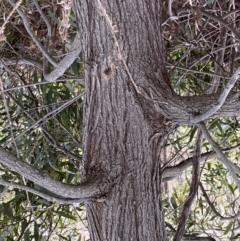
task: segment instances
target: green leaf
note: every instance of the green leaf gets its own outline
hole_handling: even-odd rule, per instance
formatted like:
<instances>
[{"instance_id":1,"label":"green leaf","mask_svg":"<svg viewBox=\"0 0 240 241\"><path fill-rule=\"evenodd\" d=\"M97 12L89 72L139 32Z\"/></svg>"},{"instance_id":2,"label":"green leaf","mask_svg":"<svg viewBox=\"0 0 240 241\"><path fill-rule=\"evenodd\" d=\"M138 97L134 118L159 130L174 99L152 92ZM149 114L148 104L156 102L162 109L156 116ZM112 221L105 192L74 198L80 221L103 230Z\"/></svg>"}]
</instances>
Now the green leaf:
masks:
<instances>
[{"instance_id":1,"label":"green leaf","mask_svg":"<svg viewBox=\"0 0 240 241\"><path fill-rule=\"evenodd\" d=\"M236 185L234 184L228 184L228 187L233 195L234 195L234 193L236 189Z\"/></svg>"},{"instance_id":2,"label":"green leaf","mask_svg":"<svg viewBox=\"0 0 240 241\"><path fill-rule=\"evenodd\" d=\"M207 4L211 4L215 1L213 0L207 0L206 3Z\"/></svg>"},{"instance_id":3,"label":"green leaf","mask_svg":"<svg viewBox=\"0 0 240 241\"><path fill-rule=\"evenodd\" d=\"M35 241L38 241L39 237L39 230L38 225L35 221L34 223L34 235Z\"/></svg>"},{"instance_id":4,"label":"green leaf","mask_svg":"<svg viewBox=\"0 0 240 241\"><path fill-rule=\"evenodd\" d=\"M77 218L75 216L68 213L58 211L55 213L61 216L72 220L77 221Z\"/></svg>"},{"instance_id":5,"label":"green leaf","mask_svg":"<svg viewBox=\"0 0 240 241\"><path fill-rule=\"evenodd\" d=\"M232 226L233 222L234 221L230 221L228 225L226 226L226 230L224 231L224 235L226 235L230 230Z\"/></svg>"},{"instance_id":6,"label":"green leaf","mask_svg":"<svg viewBox=\"0 0 240 241\"><path fill-rule=\"evenodd\" d=\"M50 18L56 23L58 24L59 22L58 18L55 16L53 12L49 11L48 13Z\"/></svg>"},{"instance_id":7,"label":"green leaf","mask_svg":"<svg viewBox=\"0 0 240 241\"><path fill-rule=\"evenodd\" d=\"M176 209L177 209L178 206L175 198L173 197L171 197L171 203L173 208Z\"/></svg>"},{"instance_id":8,"label":"green leaf","mask_svg":"<svg viewBox=\"0 0 240 241\"><path fill-rule=\"evenodd\" d=\"M195 134L198 128L196 127L198 126L195 126L190 133L190 137L189 142L191 142L192 141Z\"/></svg>"},{"instance_id":9,"label":"green leaf","mask_svg":"<svg viewBox=\"0 0 240 241\"><path fill-rule=\"evenodd\" d=\"M24 241L30 241L30 231L28 230L26 230L24 234Z\"/></svg>"}]
</instances>

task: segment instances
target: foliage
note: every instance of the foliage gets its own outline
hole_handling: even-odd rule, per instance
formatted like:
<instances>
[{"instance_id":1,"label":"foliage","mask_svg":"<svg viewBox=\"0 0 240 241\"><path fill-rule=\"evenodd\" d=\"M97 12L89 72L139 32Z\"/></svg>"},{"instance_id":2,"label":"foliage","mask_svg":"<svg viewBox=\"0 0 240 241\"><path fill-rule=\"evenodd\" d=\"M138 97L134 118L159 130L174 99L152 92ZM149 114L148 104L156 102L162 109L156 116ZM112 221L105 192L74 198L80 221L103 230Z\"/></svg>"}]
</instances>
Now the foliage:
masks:
<instances>
[{"instance_id":1,"label":"foliage","mask_svg":"<svg viewBox=\"0 0 240 241\"><path fill-rule=\"evenodd\" d=\"M72 64L63 77L55 82L49 83L44 82L42 63L42 54L29 36L18 14L15 12L5 29L6 42L1 42L1 54L2 62L0 71L1 79L5 89L0 102L0 145L13 154L20 157L31 164L42 169L58 180L68 183L77 183L81 176L81 155L82 125L83 115L82 111L83 103L82 94L84 87L82 80L83 70L81 56ZM199 25L191 12L181 12L177 21L172 21L163 15L164 38L166 46L167 66L174 90L179 94L186 96L208 93L214 77L220 81L218 91L222 90L239 62L239 58L236 54L234 62L230 58L234 48L233 38L228 34L223 46L220 37L222 29L221 25L212 19L206 19L204 27ZM0 240L34 240L38 241L49 240L81 240L81 233L76 224L80 220L83 209L82 204L77 207L54 204L32 194L2 186L0 192ZM201 181L209 199L219 213L224 217L234 216L238 212L239 192L225 168L220 162L210 156L201 166ZM238 240L240 235L234 231L240 226L239 219L222 220L212 209L204 196L201 189L190 213L185 233L191 235L199 235L203 233L219 237L223 240ZM66 54L70 48L72 39L76 32L76 23L73 12L68 11L69 17L69 24L62 24L63 14L67 9L53 1L49 6L49 1L41 1L44 12L50 20L53 32L48 51L60 61L62 55ZM164 195L163 203L166 221L166 226L170 238L177 226L183 205L189 193L191 170L187 169L184 173L174 180L163 185ZM197 128L190 126L182 126L169 136L165 149L166 154L164 160L169 165L173 166L192 156ZM239 118L234 118L226 119L210 120L207 124L210 132L221 148L227 148L239 144ZM46 42L47 29L45 24L34 4L29 1L23 1L22 6L34 32L42 42ZM227 11L233 10L230 1L210 1L195 1L195 5L200 4L206 8L215 11L216 15L220 17ZM0 173L2 178L9 181L17 181L31 187L37 185L25 179L20 175L0 166ZM238 150L234 150L227 153L228 157L238 165ZM20 64L19 59L30 59L38 61L39 65ZM0 6L7 15L12 6L4 0ZM239 28L239 17L234 15L226 19L231 23L234 19L235 29ZM182 1L172 1L172 9L179 9L184 5ZM202 146L202 152L209 152L211 148L205 139ZM221 48L223 57L222 62L216 60ZM46 192L42 187L36 187Z\"/></svg>"}]
</instances>

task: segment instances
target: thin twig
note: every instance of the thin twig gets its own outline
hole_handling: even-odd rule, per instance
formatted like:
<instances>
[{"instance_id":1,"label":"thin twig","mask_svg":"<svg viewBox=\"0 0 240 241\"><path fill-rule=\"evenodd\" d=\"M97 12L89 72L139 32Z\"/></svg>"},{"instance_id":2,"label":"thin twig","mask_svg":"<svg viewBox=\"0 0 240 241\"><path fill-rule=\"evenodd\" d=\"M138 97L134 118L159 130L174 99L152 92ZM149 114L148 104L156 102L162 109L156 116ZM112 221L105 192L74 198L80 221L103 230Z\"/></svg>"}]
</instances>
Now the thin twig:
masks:
<instances>
[{"instance_id":1,"label":"thin twig","mask_svg":"<svg viewBox=\"0 0 240 241\"><path fill-rule=\"evenodd\" d=\"M212 138L207 129L206 128L205 124L202 122L201 121L198 125L201 130L203 133L205 137L208 141L218 156L219 160L226 166L229 172L229 173L235 182L239 190L240 190L240 181L237 176L235 172L233 167L232 167L231 163L224 154L221 149L220 149Z\"/></svg>"},{"instance_id":2,"label":"thin twig","mask_svg":"<svg viewBox=\"0 0 240 241\"><path fill-rule=\"evenodd\" d=\"M230 79L230 77L225 77L227 76L220 75L213 73L200 71L191 69L178 66L174 65L170 63L166 63L167 67L170 66L168 67L173 68L174 66L174 68L186 71L189 73L197 73L205 75L207 75L220 78Z\"/></svg>"},{"instance_id":3,"label":"thin twig","mask_svg":"<svg viewBox=\"0 0 240 241\"><path fill-rule=\"evenodd\" d=\"M12 126L13 126L12 123L11 118L7 104L6 98L5 96L3 84L2 79L0 79L0 87L2 95L4 106L7 116L8 122L10 129L11 138L16 151L17 157L20 158L20 156L17 144L16 145L16 141L14 137ZM32 206L29 195L28 191L26 191L26 195L29 206L31 209L34 217L35 217L35 213L32 207ZM22 175L22 179L25 186L27 186L25 177L23 176Z\"/></svg>"},{"instance_id":4,"label":"thin twig","mask_svg":"<svg viewBox=\"0 0 240 241\"><path fill-rule=\"evenodd\" d=\"M41 126L42 133L45 138L49 143L52 146L58 150L66 155L66 156L75 160L78 161L78 164L81 163L82 159L77 155L69 151L61 145L59 143L56 139L47 129L43 127L43 123ZM21 105L9 92L8 95L14 102L16 104L20 107L21 111L23 111L34 123L37 121L29 112ZM77 142L73 136L72 137L79 147L81 146L79 142ZM77 168L79 167L75 164L77 163L72 163L77 167ZM69 160L70 162L72 161L70 160Z\"/></svg>"},{"instance_id":5,"label":"thin twig","mask_svg":"<svg viewBox=\"0 0 240 241\"><path fill-rule=\"evenodd\" d=\"M33 0L34 3L37 9L45 23L47 27L47 29L48 37L51 38L51 25L48 19L44 13L43 12L41 8L36 0Z\"/></svg>"},{"instance_id":6,"label":"thin twig","mask_svg":"<svg viewBox=\"0 0 240 241\"><path fill-rule=\"evenodd\" d=\"M202 131L198 130L198 133L196 138L194 154L192 162L193 166L192 176L192 180L190 190L190 192L186 202L185 202L177 230L174 236L173 241L181 241L184 234L185 229L185 225L193 202L197 193L200 179L200 164L199 160L201 156Z\"/></svg>"},{"instance_id":7,"label":"thin twig","mask_svg":"<svg viewBox=\"0 0 240 241\"><path fill-rule=\"evenodd\" d=\"M238 218L239 216L240 218L240 211L236 212L238 213L234 215L229 217L225 217L220 214L216 209L214 205L209 198L201 182L200 183L200 187L202 191L204 197L208 204L211 208L214 213L221 218L219 219L222 220L233 220Z\"/></svg>"},{"instance_id":8,"label":"thin twig","mask_svg":"<svg viewBox=\"0 0 240 241\"><path fill-rule=\"evenodd\" d=\"M220 23L231 31L234 35L237 40L240 40L240 36L236 30L229 25L229 23L228 23L223 19L229 16L229 15L233 13L232 12L221 17L214 15L208 12L203 9L200 9L203 16L204 14L207 17ZM182 12L189 11L187 12L191 11L191 9L186 7L184 8L182 8L176 9L176 11L179 15Z\"/></svg>"},{"instance_id":9,"label":"thin twig","mask_svg":"<svg viewBox=\"0 0 240 241\"><path fill-rule=\"evenodd\" d=\"M19 183L11 182L3 180L5 179L0 178L0 184L4 186L11 187L26 191L27 193L29 192L36 195L41 197L51 202L55 202L61 204L73 204L78 203L78 204L84 201L84 199L80 199L62 198L58 197L53 194L52 195L48 194L47 194L36 189L25 185L23 185Z\"/></svg>"},{"instance_id":10,"label":"thin twig","mask_svg":"<svg viewBox=\"0 0 240 241\"><path fill-rule=\"evenodd\" d=\"M175 166L169 166L162 170L162 178L163 178L162 182L170 181L180 175L181 175L181 173L189 167L191 166L192 160L193 157L188 157L190 158L185 159ZM210 159L216 158L218 157L216 153L211 151L212 152L208 152L201 154L200 160L198 161L202 162L207 161L205 160ZM234 163L230 162L229 163L237 174L240 175L240 167L236 166ZM238 144L232 147L223 149L222 152L228 152L232 150L234 150L240 147L240 144Z\"/></svg>"},{"instance_id":11,"label":"thin twig","mask_svg":"<svg viewBox=\"0 0 240 241\"><path fill-rule=\"evenodd\" d=\"M12 91L13 90L17 90L22 88L31 87L44 84L48 84L50 82L46 81L40 81L42 82L33 83L19 86L13 87L6 89L4 89L4 92ZM80 82L80 84L83 84L84 80L83 78L73 77L74 78L66 79L60 79L53 81L56 82L62 82L64 81L75 80Z\"/></svg>"},{"instance_id":12,"label":"thin twig","mask_svg":"<svg viewBox=\"0 0 240 241\"><path fill-rule=\"evenodd\" d=\"M40 126L44 124L50 118L53 116L57 115L60 112L71 104L76 101L83 96L84 92L82 92L75 97L69 101L63 104L54 110L46 114L45 116L38 120L32 125L27 129L17 136L16 139L20 138L21 137L25 134L32 129L34 130L37 127L35 126ZM6 146L9 144L7 143L4 145Z\"/></svg>"},{"instance_id":13,"label":"thin twig","mask_svg":"<svg viewBox=\"0 0 240 241\"><path fill-rule=\"evenodd\" d=\"M4 22L0 28L0 35L4 33L4 30L6 25L13 14L17 9L20 5L22 1L23 0L18 0L20 1L16 2L14 6L13 7L13 8L6 18Z\"/></svg>"},{"instance_id":14,"label":"thin twig","mask_svg":"<svg viewBox=\"0 0 240 241\"><path fill-rule=\"evenodd\" d=\"M25 28L29 34L40 50L43 54L54 67L57 67L58 65L56 61L52 58L43 46L37 38L31 29L30 25L26 16L20 7L16 9L18 10L17 11L21 18L22 18L23 22ZM15 6L15 2L12 0L7 0L14 6Z\"/></svg>"},{"instance_id":15,"label":"thin twig","mask_svg":"<svg viewBox=\"0 0 240 241\"><path fill-rule=\"evenodd\" d=\"M77 32L71 48L69 52L60 62L57 67L49 73L46 72L46 67L44 67L44 76L45 80L49 82L53 82L55 81L64 74L64 73L72 64L78 57L82 50L80 38L81 38L80 33L78 30Z\"/></svg>"}]
</instances>

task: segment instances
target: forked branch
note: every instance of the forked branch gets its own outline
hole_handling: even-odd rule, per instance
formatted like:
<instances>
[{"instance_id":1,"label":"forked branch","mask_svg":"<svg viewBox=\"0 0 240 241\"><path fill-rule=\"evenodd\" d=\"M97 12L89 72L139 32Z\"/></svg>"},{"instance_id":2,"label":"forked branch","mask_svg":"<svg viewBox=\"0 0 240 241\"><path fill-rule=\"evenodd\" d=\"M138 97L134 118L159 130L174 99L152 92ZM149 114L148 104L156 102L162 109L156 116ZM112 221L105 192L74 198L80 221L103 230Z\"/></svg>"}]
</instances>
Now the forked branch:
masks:
<instances>
[{"instance_id":1,"label":"forked branch","mask_svg":"<svg viewBox=\"0 0 240 241\"><path fill-rule=\"evenodd\" d=\"M205 120L207 119L216 113L223 105L233 87L236 82L240 76L240 68L238 68L235 72L231 78L228 82L224 90L219 97L218 102L211 108L207 111L203 113L192 117L191 122L191 123L195 124Z\"/></svg>"}]
</instances>

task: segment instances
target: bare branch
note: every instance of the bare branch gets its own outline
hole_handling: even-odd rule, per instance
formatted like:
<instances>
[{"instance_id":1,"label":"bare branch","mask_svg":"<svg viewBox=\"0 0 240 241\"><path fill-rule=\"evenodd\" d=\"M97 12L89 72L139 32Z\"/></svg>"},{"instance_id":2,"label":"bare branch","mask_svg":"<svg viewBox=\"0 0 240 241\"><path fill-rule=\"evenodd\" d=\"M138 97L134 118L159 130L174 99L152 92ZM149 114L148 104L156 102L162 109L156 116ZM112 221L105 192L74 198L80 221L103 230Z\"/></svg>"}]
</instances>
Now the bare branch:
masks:
<instances>
[{"instance_id":1,"label":"bare branch","mask_svg":"<svg viewBox=\"0 0 240 241\"><path fill-rule=\"evenodd\" d=\"M4 36L4 30L6 25L13 14L20 5L22 1L23 0L18 0L20 1L17 1L13 7L13 8L6 18L4 22L0 28L0 35L1 37ZM5 36L4 39L5 41Z\"/></svg>"},{"instance_id":2,"label":"bare branch","mask_svg":"<svg viewBox=\"0 0 240 241\"><path fill-rule=\"evenodd\" d=\"M189 167L192 165L192 160L193 156L182 161L178 164L174 166L170 166L165 168L162 173L162 178L163 178L162 182L170 181L178 176ZM199 161L201 162L208 161L206 160L216 158L219 156L214 152L208 152L201 154ZM240 175L240 167L236 166L234 163L230 162L229 163L237 174ZM236 149L240 147L240 144L239 144L232 147L223 149L222 151L223 153L226 152Z\"/></svg>"},{"instance_id":3,"label":"bare branch","mask_svg":"<svg viewBox=\"0 0 240 241\"><path fill-rule=\"evenodd\" d=\"M80 33L79 30L76 34L74 41L70 50L68 54L62 59L58 65L52 72L48 73L47 74L45 69L44 72L44 77L46 81L51 82L55 81L56 80L64 74L64 73L71 65L77 58L81 52L82 51L80 37Z\"/></svg>"},{"instance_id":4,"label":"bare branch","mask_svg":"<svg viewBox=\"0 0 240 241\"><path fill-rule=\"evenodd\" d=\"M30 130L36 127L36 126L40 126L44 124L48 119L54 116L67 107L71 104L76 101L83 96L84 92L82 92L72 99L65 103L60 106L54 110L48 113L43 117L39 119L32 125L27 129L17 136L16 139L21 137L22 136ZM7 144L4 146L7 146L8 142Z\"/></svg>"},{"instance_id":5,"label":"bare branch","mask_svg":"<svg viewBox=\"0 0 240 241\"><path fill-rule=\"evenodd\" d=\"M83 199L87 199L93 197L97 197L101 196L105 192L106 192L109 186L109 182L102 176L101 179L97 179L87 180L86 182L76 185L66 184L58 181L54 179L47 174L27 163L13 156L1 148L0 149L0 163L8 168L13 171L17 172L35 183L47 189L47 190L61 198Z\"/></svg>"},{"instance_id":6,"label":"bare branch","mask_svg":"<svg viewBox=\"0 0 240 241\"><path fill-rule=\"evenodd\" d=\"M43 12L41 8L36 0L33 0L34 3L36 7L44 21L47 27L47 31L49 39L51 36L51 26L50 22L49 22L47 17L46 16Z\"/></svg>"},{"instance_id":7,"label":"bare branch","mask_svg":"<svg viewBox=\"0 0 240 241\"><path fill-rule=\"evenodd\" d=\"M216 240L211 237L212 236L204 237L197 236L194 234L192 235L190 234L186 235L183 235L183 236L182 240L191 241L214 241ZM175 228L169 223L165 221L166 226L170 228L172 232L176 232Z\"/></svg>"},{"instance_id":8,"label":"bare branch","mask_svg":"<svg viewBox=\"0 0 240 241\"><path fill-rule=\"evenodd\" d=\"M223 19L226 18L230 15L236 11L232 11L226 14L221 17L214 15L203 9L201 9L201 13L207 17L220 23L231 31L237 40L240 40L240 36L238 32L233 28L229 25L230 24ZM186 7L182 8L176 9L176 11L178 14L182 12L189 11L187 12L192 11L190 10L192 9Z\"/></svg>"},{"instance_id":9,"label":"bare branch","mask_svg":"<svg viewBox=\"0 0 240 241\"><path fill-rule=\"evenodd\" d=\"M26 64L27 65L31 65L39 68L42 69L43 67L42 63L41 63L38 61L26 58L21 58L23 59L18 59L2 60L4 59L0 60L3 62L2 66L7 65L5 66L14 65L22 65Z\"/></svg>"},{"instance_id":10,"label":"bare branch","mask_svg":"<svg viewBox=\"0 0 240 241\"><path fill-rule=\"evenodd\" d=\"M32 31L27 18L23 11L22 11L21 7L18 7L17 10L18 13L22 19L24 24L25 28L29 34L40 50L43 54L54 67L57 67L58 65L56 61L52 58L43 46ZM16 3L12 0L8 0L14 7Z\"/></svg>"},{"instance_id":11,"label":"bare branch","mask_svg":"<svg viewBox=\"0 0 240 241\"><path fill-rule=\"evenodd\" d=\"M233 75L229 81L224 89L224 90L220 96L219 95L218 103L217 103L211 108L207 111L206 112L199 115L193 116L191 119L191 123L193 123L195 124L207 119L213 115L221 108L233 87L236 82L238 79L240 75L240 68L238 68Z\"/></svg>"},{"instance_id":12,"label":"bare branch","mask_svg":"<svg viewBox=\"0 0 240 241\"><path fill-rule=\"evenodd\" d=\"M232 168L232 163L228 160L224 154L220 149L212 138L207 129L206 128L205 124L202 122L201 121L198 125L201 130L203 133L205 137L208 141L217 155L218 155L219 160L223 161L222 162L227 168L229 172L229 173L235 182L239 190L240 190L240 181L237 176L233 167Z\"/></svg>"},{"instance_id":13,"label":"bare branch","mask_svg":"<svg viewBox=\"0 0 240 241\"><path fill-rule=\"evenodd\" d=\"M220 29L219 44L222 50L218 52L217 53L215 66L214 71L215 76L213 78L211 82L211 87L210 85L209 93L216 93L218 89L221 77L218 77L217 74L221 74L222 72L222 68L224 60L224 56L226 49L226 40L227 42L226 33L226 27L224 27Z\"/></svg>"},{"instance_id":14,"label":"bare branch","mask_svg":"<svg viewBox=\"0 0 240 241\"><path fill-rule=\"evenodd\" d=\"M71 158L78 161L78 163L81 163L82 159L78 156L74 154L65 148L61 145L59 143L53 135L45 128L41 124L41 128L43 135L45 138L49 143L52 146L66 155L66 157ZM9 97L13 100L15 104L17 104L24 113L35 123L38 120L35 118L30 114L28 112L10 93L7 93ZM80 145L80 143L76 143L78 144L79 147ZM72 164L76 165L75 163Z\"/></svg>"},{"instance_id":15,"label":"bare branch","mask_svg":"<svg viewBox=\"0 0 240 241\"><path fill-rule=\"evenodd\" d=\"M35 86L50 83L47 81L43 81L35 83L34 83L23 85L10 88L4 89L4 92L6 92L22 88L25 88ZM78 82L80 82L80 84L83 84L84 83L84 79L82 78L74 77L76 78L64 79L59 79L54 81L57 82L61 82L70 80L74 80Z\"/></svg>"},{"instance_id":16,"label":"bare branch","mask_svg":"<svg viewBox=\"0 0 240 241\"><path fill-rule=\"evenodd\" d=\"M189 196L188 197L184 205L180 220L179 219L179 224L176 232L173 239L175 241L181 241L182 238L184 234L185 228L185 226L191 206L194 200L198 190L198 188L200 177L200 162L199 160L201 155L201 151L202 135L201 131L198 131L198 133L196 139L194 154L192 161L193 168L192 175L192 179Z\"/></svg>"},{"instance_id":17,"label":"bare branch","mask_svg":"<svg viewBox=\"0 0 240 241\"><path fill-rule=\"evenodd\" d=\"M4 186L11 187L26 191L41 197L51 202L55 202L61 204L71 204L80 203L84 201L86 199L81 199L61 198L54 195L50 195L42 192L34 188L28 187L30 186L23 185L19 183L11 182L3 180L5 179L0 178L0 184Z\"/></svg>"}]
</instances>

